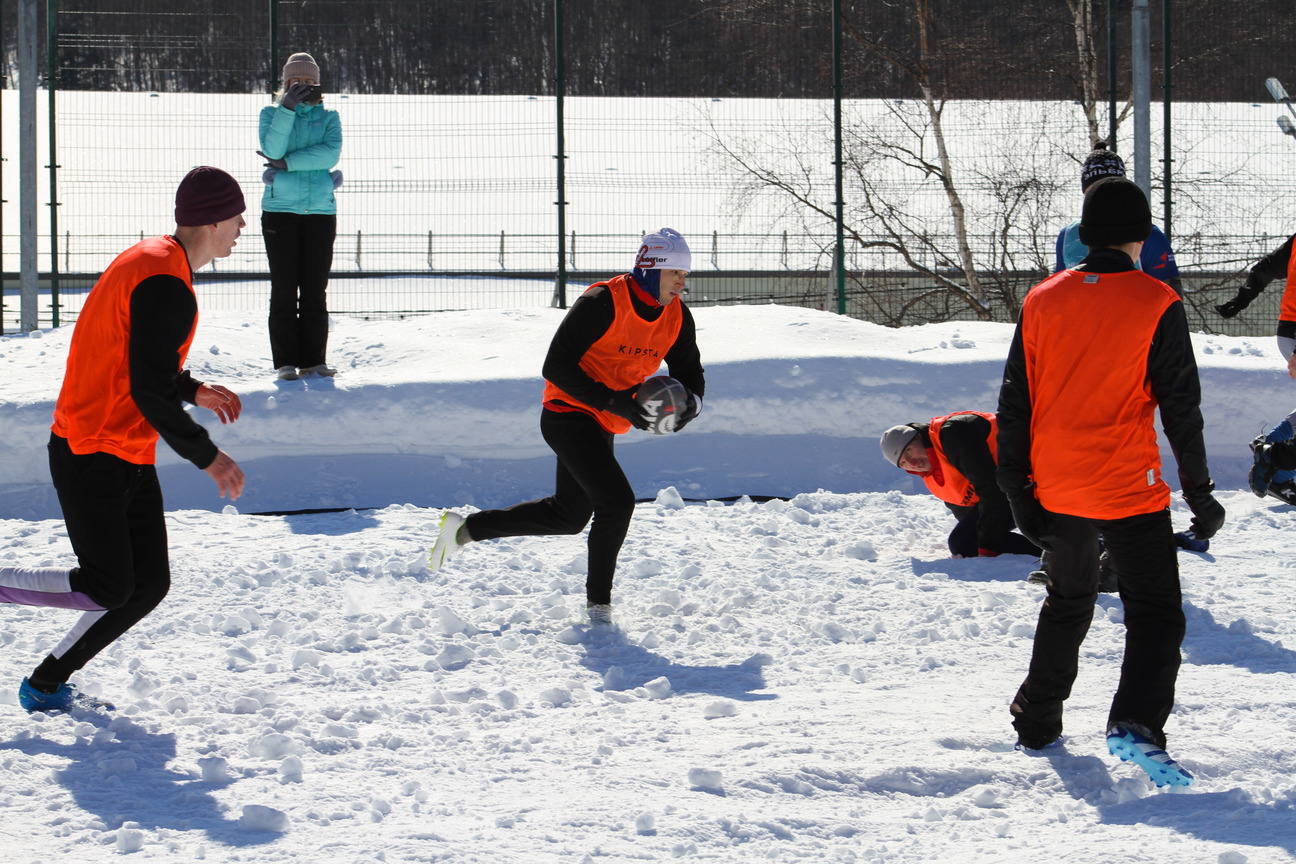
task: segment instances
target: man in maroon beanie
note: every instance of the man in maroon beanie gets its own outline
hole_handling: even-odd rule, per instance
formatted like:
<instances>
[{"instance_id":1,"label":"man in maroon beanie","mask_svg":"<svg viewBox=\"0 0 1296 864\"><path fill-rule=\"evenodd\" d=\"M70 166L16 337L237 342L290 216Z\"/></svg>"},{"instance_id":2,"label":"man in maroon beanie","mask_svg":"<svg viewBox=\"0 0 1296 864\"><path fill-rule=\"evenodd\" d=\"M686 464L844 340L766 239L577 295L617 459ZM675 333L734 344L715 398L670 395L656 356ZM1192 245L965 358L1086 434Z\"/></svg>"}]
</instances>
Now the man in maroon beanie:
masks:
<instances>
[{"instance_id":1,"label":"man in maroon beanie","mask_svg":"<svg viewBox=\"0 0 1296 864\"><path fill-rule=\"evenodd\" d=\"M78 567L0 567L0 602L82 610L82 615L68 634L19 686L19 705L29 712L67 710L78 704L112 708L110 704L79 694L68 678L156 607L169 590L170 578L163 500L154 464L157 438L211 476L222 497L239 498L245 475L183 408L184 401L212 410L223 424L239 418L240 398L224 387L195 381L183 366L195 333L198 308L191 275L214 259L229 256L244 225L245 200L235 179L220 169L203 166L188 172L176 192L175 233L143 240L117 256L88 295L73 332L64 380L56 405L49 447L51 473Z\"/></svg>"}]
</instances>

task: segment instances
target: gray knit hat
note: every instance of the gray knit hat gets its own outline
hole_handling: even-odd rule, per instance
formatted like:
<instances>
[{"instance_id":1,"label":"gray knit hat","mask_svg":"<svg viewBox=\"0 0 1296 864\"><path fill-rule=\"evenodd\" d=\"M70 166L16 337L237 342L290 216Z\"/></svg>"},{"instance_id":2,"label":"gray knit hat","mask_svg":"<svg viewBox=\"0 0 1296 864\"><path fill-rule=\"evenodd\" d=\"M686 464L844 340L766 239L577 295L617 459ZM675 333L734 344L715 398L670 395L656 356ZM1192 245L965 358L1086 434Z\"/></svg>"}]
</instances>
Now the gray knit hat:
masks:
<instances>
[{"instance_id":1,"label":"gray knit hat","mask_svg":"<svg viewBox=\"0 0 1296 864\"><path fill-rule=\"evenodd\" d=\"M281 76L281 82L286 82L293 78L309 78L320 82L320 68L311 55L304 52L299 52L291 55L283 68Z\"/></svg>"},{"instance_id":2,"label":"gray knit hat","mask_svg":"<svg viewBox=\"0 0 1296 864\"><path fill-rule=\"evenodd\" d=\"M912 425L898 425L890 428L883 433L880 440L880 445L883 456L892 464L899 468L899 461L906 447L919 434L919 429Z\"/></svg>"}]
</instances>

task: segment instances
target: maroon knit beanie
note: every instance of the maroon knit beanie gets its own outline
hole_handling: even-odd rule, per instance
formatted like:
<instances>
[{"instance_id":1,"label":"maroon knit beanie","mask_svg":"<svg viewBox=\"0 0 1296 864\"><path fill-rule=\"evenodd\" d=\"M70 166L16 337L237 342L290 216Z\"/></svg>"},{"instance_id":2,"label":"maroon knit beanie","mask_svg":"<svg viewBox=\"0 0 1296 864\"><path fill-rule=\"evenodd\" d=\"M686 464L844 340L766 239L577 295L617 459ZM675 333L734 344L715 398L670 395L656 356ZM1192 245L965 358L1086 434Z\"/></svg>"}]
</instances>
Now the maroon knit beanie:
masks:
<instances>
[{"instance_id":1,"label":"maroon knit beanie","mask_svg":"<svg viewBox=\"0 0 1296 864\"><path fill-rule=\"evenodd\" d=\"M246 208L244 197L236 180L228 173L215 167L201 166L193 169L184 177L176 192L175 218L177 226L199 226L219 223L242 213Z\"/></svg>"}]
</instances>

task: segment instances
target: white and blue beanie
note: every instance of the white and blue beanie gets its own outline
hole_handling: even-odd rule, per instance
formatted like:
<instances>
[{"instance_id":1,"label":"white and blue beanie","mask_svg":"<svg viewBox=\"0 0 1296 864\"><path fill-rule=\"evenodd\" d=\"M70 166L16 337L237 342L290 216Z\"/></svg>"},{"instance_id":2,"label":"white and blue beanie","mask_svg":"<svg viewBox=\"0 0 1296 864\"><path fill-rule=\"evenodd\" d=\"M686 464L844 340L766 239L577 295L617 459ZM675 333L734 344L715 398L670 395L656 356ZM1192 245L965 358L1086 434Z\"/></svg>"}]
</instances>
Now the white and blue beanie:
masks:
<instances>
[{"instance_id":1,"label":"white and blue beanie","mask_svg":"<svg viewBox=\"0 0 1296 864\"><path fill-rule=\"evenodd\" d=\"M680 270L686 272L691 272L691 252L683 237L674 229L664 228L656 232L645 235L642 239L632 273L634 279L642 289L656 299L660 300L660 271L666 269Z\"/></svg>"}]
</instances>

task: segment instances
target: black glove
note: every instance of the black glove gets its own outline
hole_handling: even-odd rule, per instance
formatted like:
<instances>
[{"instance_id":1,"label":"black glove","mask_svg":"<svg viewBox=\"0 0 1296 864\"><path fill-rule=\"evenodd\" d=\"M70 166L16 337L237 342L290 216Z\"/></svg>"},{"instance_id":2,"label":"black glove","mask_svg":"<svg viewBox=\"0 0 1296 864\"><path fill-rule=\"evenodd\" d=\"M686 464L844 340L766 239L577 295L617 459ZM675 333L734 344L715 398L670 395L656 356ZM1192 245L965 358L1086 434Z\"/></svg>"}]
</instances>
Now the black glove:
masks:
<instances>
[{"instance_id":1,"label":"black glove","mask_svg":"<svg viewBox=\"0 0 1296 864\"><path fill-rule=\"evenodd\" d=\"M258 149L257 154L267 160L265 164L268 167L274 168L278 170L287 171L288 169L285 158L273 158L269 157Z\"/></svg>"},{"instance_id":2,"label":"black glove","mask_svg":"<svg viewBox=\"0 0 1296 864\"><path fill-rule=\"evenodd\" d=\"M1240 289L1234 299L1214 307L1218 314L1225 318L1233 318L1248 306L1259 294L1261 289L1249 285Z\"/></svg>"},{"instance_id":3,"label":"black glove","mask_svg":"<svg viewBox=\"0 0 1296 864\"><path fill-rule=\"evenodd\" d=\"M1190 529L1197 540L1210 540L1224 523L1226 514L1224 509L1213 496L1208 494L1195 503L1189 502L1190 508L1194 514L1190 524Z\"/></svg>"},{"instance_id":4,"label":"black glove","mask_svg":"<svg viewBox=\"0 0 1296 864\"><path fill-rule=\"evenodd\" d=\"M688 397L685 410L677 417L674 429L675 432L679 432L688 422L697 417L701 409L701 403L690 390Z\"/></svg>"},{"instance_id":5,"label":"black glove","mask_svg":"<svg viewBox=\"0 0 1296 864\"><path fill-rule=\"evenodd\" d=\"M1225 510L1212 495L1214 483L1209 480L1204 486L1184 493L1185 500L1193 514L1189 529L1195 538L1201 540L1209 540L1225 522Z\"/></svg>"},{"instance_id":6,"label":"black glove","mask_svg":"<svg viewBox=\"0 0 1296 864\"><path fill-rule=\"evenodd\" d=\"M615 391L605 407L606 410L629 421L637 429L646 430L650 428L649 417L642 406L638 404L634 398L638 387Z\"/></svg>"},{"instance_id":7,"label":"black glove","mask_svg":"<svg viewBox=\"0 0 1296 864\"><path fill-rule=\"evenodd\" d=\"M1278 469L1273 461L1271 451L1275 445L1266 443L1265 436L1258 436L1250 444L1253 455L1254 462L1248 476L1250 488L1259 497L1264 498L1268 491L1269 486Z\"/></svg>"},{"instance_id":8,"label":"black glove","mask_svg":"<svg viewBox=\"0 0 1296 864\"><path fill-rule=\"evenodd\" d=\"M280 106L289 110L294 110L297 105L305 100L310 94L313 86L300 81L291 85L281 98Z\"/></svg>"},{"instance_id":9,"label":"black glove","mask_svg":"<svg viewBox=\"0 0 1296 864\"><path fill-rule=\"evenodd\" d=\"M1034 483L1007 495L1016 528L1021 534L1041 549L1049 552L1053 551L1052 543L1055 538L1048 529L1047 524L1048 513L1034 494Z\"/></svg>"}]
</instances>

